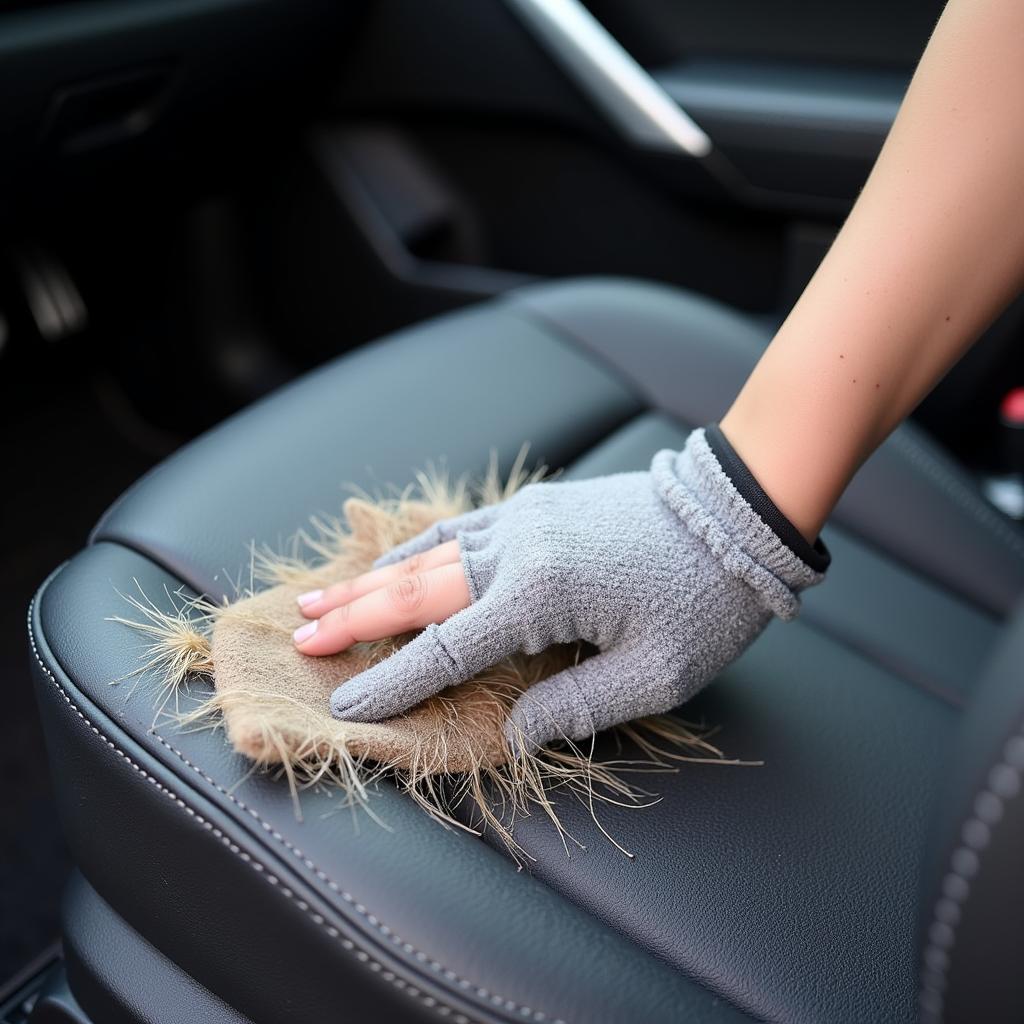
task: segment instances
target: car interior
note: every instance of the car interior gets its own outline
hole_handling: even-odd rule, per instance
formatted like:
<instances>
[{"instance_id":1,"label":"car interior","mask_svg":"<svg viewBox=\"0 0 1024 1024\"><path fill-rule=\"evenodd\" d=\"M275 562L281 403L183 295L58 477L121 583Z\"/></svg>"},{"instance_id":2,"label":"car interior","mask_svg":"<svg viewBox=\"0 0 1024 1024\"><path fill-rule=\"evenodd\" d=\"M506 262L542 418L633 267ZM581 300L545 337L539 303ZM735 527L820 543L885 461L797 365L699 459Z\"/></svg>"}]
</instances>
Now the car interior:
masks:
<instances>
[{"instance_id":1,"label":"car interior","mask_svg":"<svg viewBox=\"0 0 1024 1024\"><path fill-rule=\"evenodd\" d=\"M517 821L518 860L495 836L442 825L381 779L366 811L342 809L327 785L302 790L300 820L285 779L254 771L217 730L181 729L155 718L159 683L140 669L140 639L116 620L130 591L172 608L179 595L225 599L248 564L251 543L280 544L316 514L339 511L348 488L403 487L432 459L456 474L511 467L521 448L568 480L639 468L722 414L821 260L868 175L942 5L938 0L779 0L34 0L0 0L0 387L4 462L0 784L6 822L0 866L0 1023L58 1024L336 1021L573 1022L1018 1022L1023 1015L1024 695L1024 533L1017 518L1024 450L1004 400L1024 379L1024 304L1016 302L858 473L822 535L834 557L828 585L807 593L799 620L777 624L679 715L710 727L730 764L686 763L642 778L650 806L601 805L602 836L584 802L551 793L578 844L567 848L542 814ZM600 735L594 757L630 757Z\"/></svg>"}]
</instances>

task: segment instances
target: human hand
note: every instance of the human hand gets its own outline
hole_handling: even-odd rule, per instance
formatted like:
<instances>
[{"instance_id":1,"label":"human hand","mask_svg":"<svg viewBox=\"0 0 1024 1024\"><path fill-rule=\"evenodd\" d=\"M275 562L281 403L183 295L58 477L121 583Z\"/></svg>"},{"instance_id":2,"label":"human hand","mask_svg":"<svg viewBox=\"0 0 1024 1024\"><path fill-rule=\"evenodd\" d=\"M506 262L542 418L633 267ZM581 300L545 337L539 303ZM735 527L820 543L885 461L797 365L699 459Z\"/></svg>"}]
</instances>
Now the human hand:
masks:
<instances>
[{"instance_id":1,"label":"human hand","mask_svg":"<svg viewBox=\"0 0 1024 1024\"><path fill-rule=\"evenodd\" d=\"M554 644L583 640L598 648L598 653L530 688L514 703L506 731L509 742L540 746L558 737L580 739L614 724L670 709L690 697L747 647L774 614L787 619L797 614L799 591L823 578L784 544L732 485L700 430L693 432L682 452L659 451L649 472L621 474L587 481L531 484L505 502L441 522L380 558L374 571L300 598L303 613L313 620L295 632L301 653L331 655L356 643L419 629L424 630L397 653L339 687L331 697L331 712L338 718L370 722L395 715L446 687L466 680L514 652L537 653Z\"/></svg>"}]
</instances>

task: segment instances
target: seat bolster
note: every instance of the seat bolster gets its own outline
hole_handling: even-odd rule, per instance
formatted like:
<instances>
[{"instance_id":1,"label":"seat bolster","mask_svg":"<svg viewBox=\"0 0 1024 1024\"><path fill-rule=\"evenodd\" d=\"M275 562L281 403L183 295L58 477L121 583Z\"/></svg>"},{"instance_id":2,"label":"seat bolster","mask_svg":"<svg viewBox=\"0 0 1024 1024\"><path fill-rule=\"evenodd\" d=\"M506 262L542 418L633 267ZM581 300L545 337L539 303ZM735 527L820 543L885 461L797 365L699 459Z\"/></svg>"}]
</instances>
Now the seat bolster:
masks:
<instances>
[{"instance_id":1,"label":"seat bolster","mask_svg":"<svg viewBox=\"0 0 1024 1024\"><path fill-rule=\"evenodd\" d=\"M835 519L856 534L998 618L1010 616L1024 594L1024 532L985 501L971 477L921 429L908 420L870 457L854 478L835 511Z\"/></svg>"},{"instance_id":2,"label":"seat bolster","mask_svg":"<svg viewBox=\"0 0 1024 1024\"><path fill-rule=\"evenodd\" d=\"M613 278L592 278L566 283L531 285L513 292L507 301L579 346L627 381L648 406L662 410L689 427L720 420L757 361L773 332L765 323L706 298L663 285ZM998 618L1007 616L1024 593L1024 532L996 512L985 500L969 476L918 427L906 422L873 454L853 479L834 512L833 520L913 569L929 577Z\"/></svg>"},{"instance_id":3,"label":"seat bolster","mask_svg":"<svg viewBox=\"0 0 1024 1024\"><path fill-rule=\"evenodd\" d=\"M1024 999L1024 973L1020 970L1024 935L1024 879L1020 855L1024 845L1024 689L1021 684L1024 655L1024 605L1010 623L969 706L962 727L946 761L947 785L937 801L931 864L925 874L921 922L922 955L920 1008L922 1024L966 1024L980 1019L997 1024L1020 1021Z\"/></svg>"},{"instance_id":4,"label":"seat bolster","mask_svg":"<svg viewBox=\"0 0 1024 1024\"><path fill-rule=\"evenodd\" d=\"M362 1020L432 1021L437 1019L544 1024L573 1020L596 1022L701 1020L714 1024L746 1022L738 1010L588 915L468 833L425 821L421 809L384 782L371 795L372 816L344 805L338 792L321 787L301 792L299 821L287 787L231 751L221 732L180 726L158 714L162 679L139 671L139 635L111 618L132 613L119 594L141 590L166 611L180 582L138 554L116 544L98 542L77 556L44 585L29 614L31 658L61 821L76 863L94 890L132 928L204 988L253 1021ZM209 690L198 681L189 692L199 697ZM189 695L175 696L187 710Z\"/></svg>"}]
</instances>

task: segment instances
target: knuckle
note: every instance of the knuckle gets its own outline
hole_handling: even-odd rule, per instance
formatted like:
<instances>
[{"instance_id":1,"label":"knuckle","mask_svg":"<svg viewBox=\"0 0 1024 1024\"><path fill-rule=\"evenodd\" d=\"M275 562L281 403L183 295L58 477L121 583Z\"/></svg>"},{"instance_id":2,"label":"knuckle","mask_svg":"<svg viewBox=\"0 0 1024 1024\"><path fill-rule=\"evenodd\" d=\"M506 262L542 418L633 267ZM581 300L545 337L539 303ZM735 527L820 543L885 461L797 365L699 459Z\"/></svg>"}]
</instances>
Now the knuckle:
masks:
<instances>
[{"instance_id":1,"label":"knuckle","mask_svg":"<svg viewBox=\"0 0 1024 1024\"><path fill-rule=\"evenodd\" d=\"M348 599L352 592L354 587L353 580L346 580L330 585L324 595L329 601L343 601Z\"/></svg>"},{"instance_id":2,"label":"knuckle","mask_svg":"<svg viewBox=\"0 0 1024 1024\"><path fill-rule=\"evenodd\" d=\"M349 618L351 610L351 604L346 603L338 606L330 610L323 618L331 624L345 623Z\"/></svg>"},{"instance_id":3,"label":"knuckle","mask_svg":"<svg viewBox=\"0 0 1024 1024\"><path fill-rule=\"evenodd\" d=\"M424 567L425 556L423 552L418 552L409 556L403 560L400 566L400 570L403 575L411 577L419 574Z\"/></svg>"},{"instance_id":4,"label":"knuckle","mask_svg":"<svg viewBox=\"0 0 1024 1024\"><path fill-rule=\"evenodd\" d=\"M415 614L422 605L426 597L427 585L423 575L418 573L411 575L406 575L388 585L386 592L388 604L397 613L403 617L409 617Z\"/></svg>"}]
</instances>

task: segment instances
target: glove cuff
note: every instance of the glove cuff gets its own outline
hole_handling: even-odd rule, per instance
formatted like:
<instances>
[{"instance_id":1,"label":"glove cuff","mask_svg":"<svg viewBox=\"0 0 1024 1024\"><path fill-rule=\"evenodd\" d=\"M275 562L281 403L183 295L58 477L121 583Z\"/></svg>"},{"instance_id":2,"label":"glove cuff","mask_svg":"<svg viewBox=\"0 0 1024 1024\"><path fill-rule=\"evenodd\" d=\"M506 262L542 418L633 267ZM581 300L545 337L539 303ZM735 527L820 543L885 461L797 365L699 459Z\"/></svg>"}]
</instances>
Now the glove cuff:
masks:
<instances>
[{"instance_id":1,"label":"glove cuff","mask_svg":"<svg viewBox=\"0 0 1024 1024\"><path fill-rule=\"evenodd\" d=\"M760 593L775 614L784 619L791 619L799 612L799 592L824 580L824 572L809 565L791 549L743 496L725 471L709 445L704 428L692 432L681 451L662 450L655 455L651 468L652 480L659 495L690 532L704 540L730 573L742 579Z\"/></svg>"},{"instance_id":2,"label":"glove cuff","mask_svg":"<svg viewBox=\"0 0 1024 1024\"><path fill-rule=\"evenodd\" d=\"M742 460L718 425L713 424L704 428L705 440L724 471L743 498L775 533L784 544L814 570L824 573L831 561L831 556L820 537L811 545L774 503Z\"/></svg>"}]
</instances>

